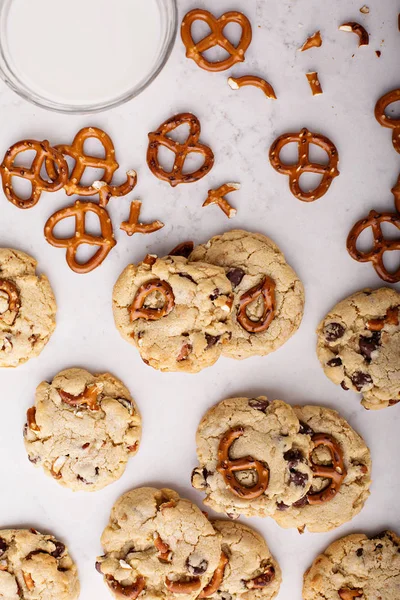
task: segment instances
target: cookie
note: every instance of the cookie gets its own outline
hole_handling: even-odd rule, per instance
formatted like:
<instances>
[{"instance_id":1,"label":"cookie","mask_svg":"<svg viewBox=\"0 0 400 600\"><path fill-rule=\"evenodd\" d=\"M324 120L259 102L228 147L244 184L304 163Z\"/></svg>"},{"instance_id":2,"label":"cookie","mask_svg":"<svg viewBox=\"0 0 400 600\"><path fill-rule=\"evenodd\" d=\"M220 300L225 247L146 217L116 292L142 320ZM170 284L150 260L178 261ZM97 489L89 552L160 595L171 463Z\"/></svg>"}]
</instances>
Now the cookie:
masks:
<instances>
[{"instance_id":1,"label":"cookie","mask_svg":"<svg viewBox=\"0 0 400 600\"><path fill-rule=\"evenodd\" d=\"M12 529L14 530L0 530L0 597L6 600L76 600L79 595L80 587L76 565L70 557L64 544L50 535L44 535L34 530Z\"/></svg>"},{"instance_id":2,"label":"cookie","mask_svg":"<svg viewBox=\"0 0 400 600\"><path fill-rule=\"evenodd\" d=\"M278 503L273 517L283 528L296 527L302 533L306 527L311 532L324 532L329 531L349 521L359 513L368 497L371 480L371 465L370 452L364 441L336 411L318 406L294 407L296 414L301 423L302 434L312 445L313 450L310 456L311 464L314 474L311 481L311 488L303 498L294 503Z\"/></svg>"},{"instance_id":3,"label":"cookie","mask_svg":"<svg viewBox=\"0 0 400 600\"><path fill-rule=\"evenodd\" d=\"M311 439L301 434L299 420L291 407L280 400L269 402L266 397L248 399L242 397L224 400L208 411L201 421L197 431L197 454L199 465L192 473L192 486L206 494L204 503L216 511L225 514L231 518L236 518L240 515L263 517L275 513L277 503L292 504L303 497L311 485L312 473L307 461L311 450Z\"/></svg>"},{"instance_id":4,"label":"cookie","mask_svg":"<svg viewBox=\"0 0 400 600\"><path fill-rule=\"evenodd\" d=\"M304 287L294 271L286 262L284 255L273 241L262 235L239 230L234 230L212 238L207 244L196 247L190 256L191 261L202 261L223 267L234 291L234 306L232 314L233 327L231 340L223 346L223 355L236 359L242 359L256 355L266 355L276 350L286 342L299 328L304 313Z\"/></svg>"},{"instance_id":5,"label":"cookie","mask_svg":"<svg viewBox=\"0 0 400 600\"><path fill-rule=\"evenodd\" d=\"M211 598L215 600L271 600L277 596L282 581L281 572L278 564L272 556L263 537L254 530L247 526L237 522L213 520L212 524L221 537L222 553L221 567L214 579L212 588L203 590L202 597Z\"/></svg>"},{"instance_id":6,"label":"cookie","mask_svg":"<svg viewBox=\"0 0 400 600\"><path fill-rule=\"evenodd\" d=\"M161 371L181 371L194 373L215 363L221 353L223 343L228 339L231 331L230 315L232 304L232 290L223 268L203 263L191 263L186 258L177 256L160 259L149 255L140 265L129 265L120 276L114 288L113 306L116 325L123 338L137 347L144 362Z\"/></svg>"},{"instance_id":7,"label":"cookie","mask_svg":"<svg viewBox=\"0 0 400 600\"><path fill-rule=\"evenodd\" d=\"M109 524L103 533L101 540L105 553L95 565L116 598L127 597L135 599L140 593L140 599L153 598L182 598L182 595L189 600L197 598L203 589L210 581L220 561L221 549L220 539L207 518L198 507L169 489L139 488L126 493L115 504L112 510Z\"/></svg>"},{"instance_id":8,"label":"cookie","mask_svg":"<svg viewBox=\"0 0 400 600\"><path fill-rule=\"evenodd\" d=\"M321 554L316 558L310 569L305 573L304 577L303 600L352 600L356 598L363 600L397 600L400 596L400 539L394 532L386 531L370 538L363 534L353 534L342 538L334 542Z\"/></svg>"},{"instance_id":9,"label":"cookie","mask_svg":"<svg viewBox=\"0 0 400 600\"><path fill-rule=\"evenodd\" d=\"M54 295L47 277L43 275L36 275L36 260L23 252L6 248L0 248L0 367L16 367L32 358L39 355L49 340L55 328L56 303Z\"/></svg>"},{"instance_id":10,"label":"cookie","mask_svg":"<svg viewBox=\"0 0 400 600\"><path fill-rule=\"evenodd\" d=\"M381 288L376 290L367 289L356 293L337 304L329 313L320 324L317 331L318 337L317 354L326 375L345 390L351 389L362 394L362 405L368 409L381 409L400 402L400 294L393 289Z\"/></svg>"},{"instance_id":11,"label":"cookie","mask_svg":"<svg viewBox=\"0 0 400 600\"><path fill-rule=\"evenodd\" d=\"M29 460L62 485L76 491L95 491L101 489L120 478L130 457L138 451L141 434L141 420L136 405L126 387L117 379L108 373L93 375L84 369L74 368L60 372L51 383L41 382L36 391L35 406L28 410L24 438Z\"/></svg>"}]
</instances>

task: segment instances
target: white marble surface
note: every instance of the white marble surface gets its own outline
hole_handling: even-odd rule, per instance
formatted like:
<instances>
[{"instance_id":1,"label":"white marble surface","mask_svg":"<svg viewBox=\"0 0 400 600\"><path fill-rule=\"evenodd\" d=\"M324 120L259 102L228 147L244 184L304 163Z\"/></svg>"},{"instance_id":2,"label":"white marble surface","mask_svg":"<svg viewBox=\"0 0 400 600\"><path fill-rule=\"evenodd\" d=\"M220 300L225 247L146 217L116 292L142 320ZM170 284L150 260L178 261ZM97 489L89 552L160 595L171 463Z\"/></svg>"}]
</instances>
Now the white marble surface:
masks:
<instances>
[{"instance_id":1,"label":"white marble surface","mask_svg":"<svg viewBox=\"0 0 400 600\"><path fill-rule=\"evenodd\" d=\"M69 202L63 193L43 196L38 206L28 211L19 211L1 196L0 245L19 248L35 256L54 287L59 307L56 332L40 357L15 370L1 371L2 432L0 437L1 475L0 513L2 526L30 526L56 534L67 543L79 567L83 600L105 600L110 597L94 567L95 556L101 552L99 539L114 501L125 491L144 484L170 486L200 504L202 497L190 487L190 473L195 464L195 429L205 409L227 396L264 394L294 403L318 403L338 409L367 440L373 456L373 491L363 511L351 522L327 534L303 534L281 529L271 520L252 519L250 523L264 534L284 573L279 600L300 600L303 573L319 551L336 538L357 531L374 532L399 525L399 442L400 406L378 412L367 412L359 405L357 394L342 391L325 377L315 355L315 329L319 321L337 300L361 288L382 284L370 265L356 264L347 254L345 242L350 226L371 207L392 208L391 188L399 171L399 157L391 146L391 133L378 125L372 113L377 98L399 84L398 64L400 35L397 29L398 0L369 0L370 15L359 13L363 1L301 0L218 0L218 12L241 8L251 19L255 34L245 64L233 69L234 74L256 73L265 76L274 86L279 99L272 103L255 88L232 92L226 83L227 73L209 74L185 59L183 45L178 37L170 62L160 76L142 96L116 110L90 117L47 113L19 99L4 84L0 84L0 114L1 152L18 139L29 137L67 143L80 127L92 124L104 128L114 139L122 169L136 168L140 177L134 194L143 200L143 219L161 218L167 226L155 235L129 238L117 228L128 213L129 199L113 200L110 206L118 244L101 268L83 277L72 273L65 264L64 251L48 246L43 236L44 219ZM144 365L135 349L122 340L114 327L111 309L111 288L123 268L149 250L161 255L186 238L201 241L235 226L268 234L279 244L304 281L307 299L304 321L297 335L274 355L238 362L222 359L213 367L195 376L157 373ZM139 455L131 461L122 479L96 495L68 492L27 462L21 434L27 408L32 404L36 385L68 366L82 366L95 370L110 370L130 387L143 415L144 433ZM151 176L145 161L147 133L174 113L191 110L202 120L203 138L215 150L216 164L210 176L198 183L173 189ZM268 147L279 134L305 126L329 136L339 148L341 174L325 197L311 205L301 203L289 194L287 178L275 173L268 161ZM230 222L216 207L200 208L207 190L226 181L240 181L243 189L230 197L239 214ZM364 23L371 35L370 47L358 49L355 35L338 31L338 25L350 19ZM321 29L324 46L302 54L295 51L314 30ZM318 69L325 95L312 98L304 72ZM180 17L194 6L216 9L212 1L179 0Z\"/></svg>"}]
</instances>

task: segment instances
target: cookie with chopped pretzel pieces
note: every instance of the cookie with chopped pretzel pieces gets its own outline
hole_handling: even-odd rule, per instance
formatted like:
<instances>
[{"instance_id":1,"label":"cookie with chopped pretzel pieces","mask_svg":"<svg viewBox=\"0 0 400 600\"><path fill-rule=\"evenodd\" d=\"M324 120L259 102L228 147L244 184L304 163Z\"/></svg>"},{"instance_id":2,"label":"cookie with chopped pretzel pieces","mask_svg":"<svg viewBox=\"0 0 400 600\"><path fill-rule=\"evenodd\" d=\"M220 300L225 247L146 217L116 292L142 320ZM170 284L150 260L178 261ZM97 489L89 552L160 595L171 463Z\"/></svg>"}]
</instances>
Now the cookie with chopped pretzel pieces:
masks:
<instances>
[{"instance_id":1,"label":"cookie with chopped pretzel pieces","mask_svg":"<svg viewBox=\"0 0 400 600\"><path fill-rule=\"evenodd\" d=\"M168 256L161 259L149 254L140 265L131 264L121 274L114 288L113 299L114 316L116 325L123 338L137 347L144 362L156 369L163 371L180 371L194 373L214 364L219 357L224 343L229 339L232 327L230 318L233 299L232 287L222 267L199 262L191 262L181 256Z\"/></svg>"},{"instance_id":2,"label":"cookie with chopped pretzel pieces","mask_svg":"<svg viewBox=\"0 0 400 600\"><path fill-rule=\"evenodd\" d=\"M96 491L105 487L120 478L124 472L129 458L135 455L139 448L141 433L141 419L136 405L124 384L109 373L94 375L83 369L73 368L61 372L49 383L45 381L37 387L35 405L28 410L24 438L29 460L60 484L74 491Z\"/></svg>"},{"instance_id":3,"label":"cookie with chopped pretzel pieces","mask_svg":"<svg viewBox=\"0 0 400 600\"><path fill-rule=\"evenodd\" d=\"M240 230L233 230L214 237L206 243L195 248L189 258L192 261L202 261L223 267L231 283L234 294L234 303L232 315L233 326L231 339L223 347L223 355L235 359L243 359L257 355L263 356L275 351L287 341L299 328L304 313L304 288L297 274L286 262L284 255L272 240L263 235Z\"/></svg>"},{"instance_id":4,"label":"cookie with chopped pretzel pieces","mask_svg":"<svg viewBox=\"0 0 400 600\"><path fill-rule=\"evenodd\" d=\"M311 445L312 449L308 457L313 474L310 481L311 487L301 499L293 503L278 502L273 517L279 525L285 528L297 528L301 534L306 528L310 532L324 532L332 530L349 521L361 511L369 495L369 488L371 484L371 463L370 452L364 441L336 411L318 406L293 407L301 426L301 434Z\"/></svg>"},{"instance_id":5,"label":"cookie with chopped pretzel pieces","mask_svg":"<svg viewBox=\"0 0 400 600\"><path fill-rule=\"evenodd\" d=\"M362 394L361 404L367 409L380 409L392 406L400 402L400 295L395 289L387 288L367 289L357 292L337 304L327 315L320 324L317 331L318 338L317 349L318 357L326 375L336 384L341 386L344 390L352 390Z\"/></svg>"}]
</instances>

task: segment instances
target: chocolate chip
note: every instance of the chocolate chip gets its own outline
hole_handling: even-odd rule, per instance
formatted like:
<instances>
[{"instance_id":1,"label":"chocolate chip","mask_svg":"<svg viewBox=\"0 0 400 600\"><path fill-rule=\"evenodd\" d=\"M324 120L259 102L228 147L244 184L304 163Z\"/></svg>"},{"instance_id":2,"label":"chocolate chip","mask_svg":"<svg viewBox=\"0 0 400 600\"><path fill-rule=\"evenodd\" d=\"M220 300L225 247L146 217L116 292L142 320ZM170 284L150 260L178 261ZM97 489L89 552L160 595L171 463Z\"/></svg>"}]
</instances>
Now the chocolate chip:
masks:
<instances>
[{"instance_id":1,"label":"chocolate chip","mask_svg":"<svg viewBox=\"0 0 400 600\"><path fill-rule=\"evenodd\" d=\"M51 551L51 556L57 559L60 558L65 551L65 545L62 543L58 541L56 541L55 543L54 541L55 549L52 553Z\"/></svg>"},{"instance_id":2,"label":"chocolate chip","mask_svg":"<svg viewBox=\"0 0 400 600\"><path fill-rule=\"evenodd\" d=\"M196 282L189 274L185 273L179 273L178 275L183 278L185 278L196 284Z\"/></svg>"},{"instance_id":3,"label":"chocolate chip","mask_svg":"<svg viewBox=\"0 0 400 600\"><path fill-rule=\"evenodd\" d=\"M307 505L308 503L308 499L307 495L305 496L294 503L293 504L292 506L297 507L303 507Z\"/></svg>"},{"instance_id":4,"label":"chocolate chip","mask_svg":"<svg viewBox=\"0 0 400 600\"><path fill-rule=\"evenodd\" d=\"M87 485L93 485L93 483L86 480L86 479L79 475L77 475L77 479L83 483Z\"/></svg>"},{"instance_id":5,"label":"chocolate chip","mask_svg":"<svg viewBox=\"0 0 400 600\"><path fill-rule=\"evenodd\" d=\"M359 558L360 557L363 555L363 550L364 549L361 548L357 549L356 554Z\"/></svg>"},{"instance_id":6,"label":"chocolate chip","mask_svg":"<svg viewBox=\"0 0 400 600\"><path fill-rule=\"evenodd\" d=\"M367 361L371 362L372 358L371 354L377 350L381 343L381 334L378 330L370 336L360 336L359 341L359 348L361 353Z\"/></svg>"},{"instance_id":7,"label":"chocolate chip","mask_svg":"<svg viewBox=\"0 0 400 600\"><path fill-rule=\"evenodd\" d=\"M375 548L375 549L379 549L383 548L383 545L381 544L377 544Z\"/></svg>"},{"instance_id":8,"label":"chocolate chip","mask_svg":"<svg viewBox=\"0 0 400 600\"><path fill-rule=\"evenodd\" d=\"M368 538L371 540L375 540L382 539L388 535L388 531L385 530L381 532L372 537Z\"/></svg>"},{"instance_id":9,"label":"chocolate chip","mask_svg":"<svg viewBox=\"0 0 400 600\"><path fill-rule=\"evenodd\" d=\"M341 358L337 357L335 357L328 361L327 364L328 367L337 367L342 365L342 361Z\"/></svg>"},{"instance_id":10,"label":"chocolate chip","mask_svg":"<svg viewBox=\"0 0 400 600\"><path fill-rule=\"evenodd\" d=\"M392 406L398 404L400 401L400 400L398 400L391 399L388 404L390 405L388 406Z\"/></svg>"},{"instance_id":11,"label":"chocolate chip","mask_svg":"<svg viewBox=\"0 0 400 600\"><path fill-rule=\"evenodd\" d=\"M302 452L300 450L296 449L292 449L285 452L283 456L285 460L289 462L289 468L295 467L298 463L303 461L304 457Z\"/></svg>"},{"instance_id":12,"label":"chocolate chip","mask_svg":"<svg viewBox=\"0 0 400 600\"><path fill-rule=\"evenodd\" d=\"M206 333L205 336L207 343L206 350L207 350L216 345L220 339L222 337L220 336L214 336Z\"/></svg>"},{"instance_id":13,"label":"chocolate chip","mask_svg":"<svg viewBox=\"0 0 400 600\"><path fill-rule=\"evenodd\" d=\"M190 258L189 257L194 248L194 244L192 241L188 241L180 244L173 249L169 254L171 256L181 256L186 258Z\"/></svg>"},{"instance_id":14,"label":"chocolate chip","mask_svg":"<svg viewBox=\"0 0 400 600\"><path fill-rule=\"evenodd\" d=\"M209 297L212 301L216 300L219 296L220 294L220 290L217 288L215 288L213 292Z\"/></svg>"},{"instance_id":15,"label":"chocolate chip","mask_svg":"<svg viewBox=\"0 0 400 600\"><path fill-rule=\"evenodd\" d=\"M218 589L218 593L221 600L232 600L232 595L227 592L220 592Z\"/></svg>"},{"instance_id":16,"label":"chocolate chip","mask_svg":"<svg viewBox=\"0 0 400 600\"><path fill-rule=\"evenodd\" d=\"M304 473L301 472L294 469L290 469L290 475L289 480L290 482L295 484L296 486L305 487L306 484L308 480L308 474Z\"/></svg>"},{"instance_id":17,"label":"chocolate chip","mask_svg":"<svg viewBox=\"0 0 400 600\"><path fill-rule=\"evenodd\" d=\"M325 339L329 342L334 342L341 338L344 335L345 331L345 327L338 323L332 322L334 323L330 323L325 326L324 331Z\"/></svg>"},{"instance_id":18,"label":"chocolate chip","mask_svg":"<svg viewBox=\"0 0 400 600\"><path fill-rule=\"evenodd\" d=\"M348 391L349 389L344 380L340 383L340 384L343 390Z\"/></svg>"},{"instance_id":19,"label":"chocolate chip","mask_svg":"<svg viewBox=\"0 0 400 600\"><path fill-rule=\"evenodd\" d=\"M208 560L202 559L197 556L192 554L192 555L188 557L185 564L187 569L190 574L196 576L201 575L205 573L208 567Z\"/></svg>"},{"instance_id":20,"label":"chocolate chip","mask_svg":"<svg viewBox=\"0 0 400 600\"><path fill-rule=\"evenodd\" d=\"M307 424L301 421L300 422L300 426L299 433L305 435L312 435L314 434L314 430Z\"/></svg>"},{"instance_id":21,"label":"chocolate chip","mask_svg":"<svg viewBox=\"0 0 400 600\"><path fill-rule=\"evenodd\" d=\"M358 391L362 391L364 387L373 383L373 381L370 375L359 371L357 371L352 375L351 380L353 384L356 388Z\"/></svg>"},{"instance_id":22,"label":"chocolate chip","mask_svg":"<svg viewBox=\"0 0 400 600\"><path fill-rule=\"evenodd\" d=\"M245 273L242 269L238 268L233 268L227 272L227 277L231 283L233 288L237 287L241 282L245 274Z\"/></svg>"},{"instance_id":23,"label":"chocolate chip","mask_svg":"<svg viewBox=\"0 0 400 600\"><path fill-rule=\"evenodd\" d=\"M5 553L7 549L7 545L4 539L0 537L0 557Z\"/></svg>"},{"instance_id":24,"label":"chocolate chip","mask_svg":"<svg viewBox=\"0 0 400 600\"><path fill-rule=\"evenodd\" d=\"M257 398L252 398L248 400L248 405L252 408L256 410L258 410L265 413L270 403L267 399Z\"/></svg>"},{"instance_id":25,"label":"chocolate chip","mask_svg":"<svg viewBox=\"0 0 400 600\"><path fill-rule=\"evenodd\" d=\"M212 472L208 471L208 469L204 467L202 470L202 475L203 473L204 480L207 480L208 477L213 474Z\"/></svg>"},{"instance_id":26,"label":"chocolate chip","mask_svg":"<svg viewBox=\"0 0 400 600\"><path fill-rule=\"evenodd\" d=\"M40 461L40 458L38 457L33 457L29 455L28 454L28 459L31 463L36 464Z\"/></svg>"},{"instance_id":27,"label":"chocolate chip","mask_svg":"<svg viewBox=\"0 0 400 600\"><path fill-rule=\"evenodd\" d=\"M282 502L278 502L276 506L279 511L284 511L288 509L289 507L289 506Z\"/></svg>"}]
</instances>

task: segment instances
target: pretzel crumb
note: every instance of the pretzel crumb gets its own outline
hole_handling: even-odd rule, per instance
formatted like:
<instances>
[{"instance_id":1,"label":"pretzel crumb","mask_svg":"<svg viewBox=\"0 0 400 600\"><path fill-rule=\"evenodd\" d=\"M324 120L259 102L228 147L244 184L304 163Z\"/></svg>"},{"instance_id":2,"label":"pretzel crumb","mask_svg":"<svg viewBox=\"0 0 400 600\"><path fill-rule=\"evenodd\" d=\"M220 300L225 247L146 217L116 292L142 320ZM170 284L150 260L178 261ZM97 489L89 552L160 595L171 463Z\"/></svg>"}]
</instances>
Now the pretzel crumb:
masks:
<instances>
[{"instance_id":1,"label":"pretzel crumb","mask_svg":"<svg viewBox=\"0 0 400 600\"><path fill-rule=\"evenodd\" d=\"M316 72L310 72L305 74L308 80L313 96L324 94L318 77L318 73Z\"/></svg>"},{"instance_id":2,"label":"pretzel crumb","mask_svg":"<svg viewBox=\"0 0 400 600\"><path fill-rule=\"evenodd\" d=\"M275 92L272 86L264 79L260 77L256 76L249 75L238 78L228 77L228 83L232 90L237 90L245 86L253 86L258 88L263 91L267 98L273 99L277 99Z\"/></svg>"},{"instance_id":3,"label":"pretzel crumb","mask_svg":"<svg viewBox=\"0 0 400 600\"><path fill-rule=\"evenodd\" d=\"M214 190L209 190L207 199L205 201L202 206L205 207L214 204L218 205L228 218L233 218L237 214L237 210L231 206L224 196L229 193L239 190L241 187L240 183L227 183Z\"/></svg>"},{"instance_id":4,"label":"pretzel crumb","mask_svg":"<svg viewBox=\"0 0 400 600\"><path fill-rule=\"evenodd\" d=\"M356 34L359 38L359 47L369 45L369 34L363 26L358 23L354 22L349 22L343 24L339 26L339 30L347 32L351 32Z\"/></svg>"},{"instance_id":5,"label":"pretzel crumb","mask_svg":"<svg viewBox=\"0 0 400 600\"><path fill-rule=\"evenodd\" d=\"M360 12L364 14L369 14L370 10L368 6L364 5L360 8Z\"/></svg>"},{"instance_id":6,"label":"pretzel crumb","mask_svg":"<svg viewBox=\"0 0 400 600\"><path fill-rule=\"evenodd\" d=\"M303 52L308 50L314 47L321 47L323 42L320 32L321 31L318 31L314 33L314 34L307 38L302 47L299 48L299 51Z\"/></svg>"}]
</instances>

